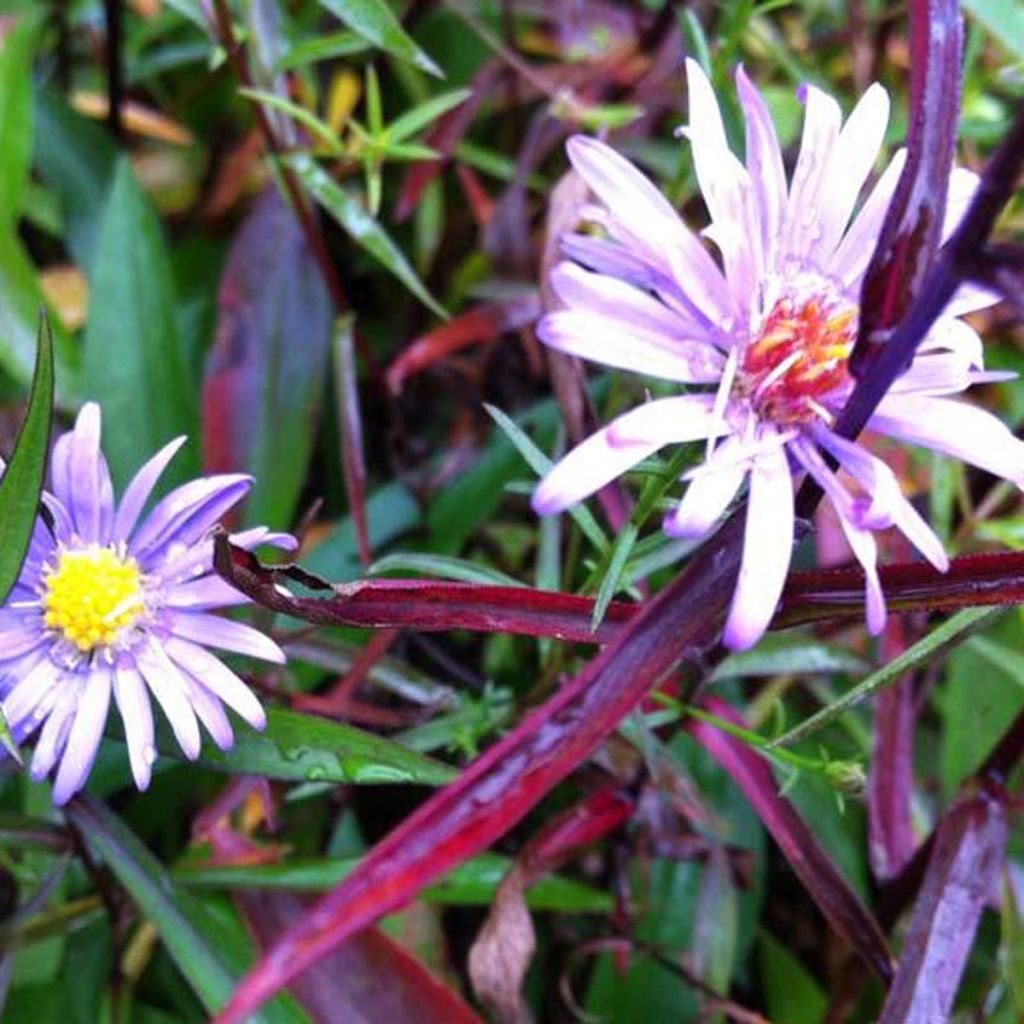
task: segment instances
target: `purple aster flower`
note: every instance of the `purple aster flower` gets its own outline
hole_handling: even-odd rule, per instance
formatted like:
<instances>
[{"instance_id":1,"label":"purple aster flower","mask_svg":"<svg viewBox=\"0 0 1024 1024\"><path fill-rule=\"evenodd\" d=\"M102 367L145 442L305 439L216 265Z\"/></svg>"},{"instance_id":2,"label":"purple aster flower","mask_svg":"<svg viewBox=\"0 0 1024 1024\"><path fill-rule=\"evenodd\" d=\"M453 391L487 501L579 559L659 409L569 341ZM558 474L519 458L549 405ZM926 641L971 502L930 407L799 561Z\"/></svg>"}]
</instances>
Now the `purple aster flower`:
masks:
<instances>
[{"instance_id":1,"label":"purple aster flower","mask_svg":"<svg viewBox=\"0 0 1024 1024\"><path fill-rule=\"evenodd\" d=\"M210 613L247 600L212 571L212 527L250 490L252 478L237 474L206 477L178 487L157 503L147 517L140 517L156 482L185 439L173 440L140 469L117 504L108 467L100 448L101 416L98 405L85 405L73 429L54 444L51 463L52 493L43 493L48 522L38 521L21 575L0 614L0 706L17 742L36 736L30 772L37 781L56 768L53 801L62 805L84 785L98 750L112 694L122 717L132 771L139 790L147 788L156 754L150 694L160 705L184 754L192 760L200 753L200 722L221 750L230 747L234 739L225 704L256 728L265 726L265 714L257 698L239 677L205 648L212 647L279 663L286 659L278 644L251 627ZM294 539L257 527L231 538L245 548L267 543L290 548Z\"/></svg>"},{"instance_id":2,"label":"purple aster flower","mask_svg":"<svg viewBox=\"0 0 1024 1024\"><path fill-rule=\"evenodd\" d=\"M787 183L778 139L764 101L740 67L736 76L746 127L745 163L730 151L712 87L696 62L687 61L690 119L688 130L696 175L711 221L704 233L720 254L718 262L655 187L627 161L597 140L578 136L568 141L568 157L598 201L583 212L598 234L570 234L561 240L567 259L552 270L551 285L562 307L542 318L538 330L543 341L555 349L604 364L686 385L685 393L648 402L618 417L565 456L538 485L533 502L538 513L557 513L580 501L668 443L704 441L707 457L683 477L687 490L663 523L670 536L700 537L714 527L746 480L750 485L742 565L723 636L732 648L747 648L759 639L771 620L788 571L794 534L794 485L806 473L815 479L835 508L844 534L866 575L867 625L877 633L885 621L874 531L894 526L940 571L948 568L941 542L903 495L892 471L865 447L838 437L830 428L854 386L846 365L857 331L861 284L906 156L898 153L852 215L883 142L889 114L888 93L877 83L868 90L844 124L836 100L811 85L804 90L805 116L801 146L791 181ZM959 316L995 303L996 295L965 285L952 300L871 420L868 429L962 459L1024 486L1024 447L995 416L951 397L975 383L1013 376L983 371L981 339ZM978 181L970 171L953 169L944 236L960 221Z\"/></svg>"}]
</instances>

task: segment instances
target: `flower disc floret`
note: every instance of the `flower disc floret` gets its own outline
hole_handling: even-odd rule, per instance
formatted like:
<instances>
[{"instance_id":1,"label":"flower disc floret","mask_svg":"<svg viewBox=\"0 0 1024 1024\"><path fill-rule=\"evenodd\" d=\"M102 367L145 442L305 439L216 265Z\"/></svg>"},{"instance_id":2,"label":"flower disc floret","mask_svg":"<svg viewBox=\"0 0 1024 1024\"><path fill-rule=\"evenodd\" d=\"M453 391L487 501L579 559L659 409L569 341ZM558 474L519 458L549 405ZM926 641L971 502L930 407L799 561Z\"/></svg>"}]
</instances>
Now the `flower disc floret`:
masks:
<instances>
[{"instance_id":1,"label":"flower disc floret","mask_svg":"<svg viewBox=\"0 0 1024 1024\"><path fill-rule=\"evenodd\" d=\"M136 561L121 548L91 544L79 549L60 549L55 565L44 571L43 600L45 624L82 652L87 653L100 647L115 647L125 632L135 625L145 610L142 576Z\"/></svg>"},{"instance_id":2,"label":"flower disc floret","mask_svg":"<svg viewBox=\"0 0 1024 1024\"><path fill-rule=\"evenodd\" d=\"M829 295L815 294L808 298L783 297L777 300L765 319L761 332L744 348L738 383L740 391L748 397L758 415L784 426L820 419L831 423L832 416L822 403L827 396L850 383L847 364L856 337L857 310L854 305Z\"/></svg>"}]
</instances>

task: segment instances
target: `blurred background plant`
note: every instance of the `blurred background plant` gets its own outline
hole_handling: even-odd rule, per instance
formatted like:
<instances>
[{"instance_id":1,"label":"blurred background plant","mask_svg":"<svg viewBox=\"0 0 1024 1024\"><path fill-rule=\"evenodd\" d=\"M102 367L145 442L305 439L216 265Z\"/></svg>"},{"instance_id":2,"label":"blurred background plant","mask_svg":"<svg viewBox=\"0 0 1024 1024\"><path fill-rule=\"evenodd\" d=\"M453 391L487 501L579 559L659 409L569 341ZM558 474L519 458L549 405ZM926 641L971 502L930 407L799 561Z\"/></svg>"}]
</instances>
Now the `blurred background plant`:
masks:
<instances>
[{"instance_id":1,"label":"blurred background plant","mask_svg":"<svg viewBox=\"0 0 1024 1024\"><path fill-rule=\"evenodd\" d=\"M611 630L675 575L692 548L659 532L666 484L682 467L678 452L642 465L634 487L558 519L536 520L525 500L537 477L570 440L638 400L635 380L549 361L532 332L558 232L572 224L583 198L566 171L562 142L574 131L602 132L658 182L693 223L704 223L687 148L673 134L685 115L683 57L695 56L720 90L734 146L743 147L730 73L740 60L764 91L790 157L802 122L796 86L811 80L838 97L845 111L874 79L893 93L892 146L907 135L910 54L905 6L880 2L443 1L0 0L0 453L8 457L25 410L42 304L52 320L58 426L88 398L103 402L106 446L116 484L176 433L191 435L164 487L206 470L248 469L258 481L239 521L298 531L304 567L335 584L398 576L579 594L574 628L436 630L415 617L386 627L312 626L259 608L250 614L289 650L290 665L247 677L273 711L265 736L240 726L236 749L184 764L165 743L148 793L134 792L123 745L112 725L86 795L61 815L9 757L0 764L0 1011L5 1022L201 1022L222 1006L256 954L357 864L364 852L593 655L584 626ZM877 644L846 619L772 635L753 651L708 666L715 700L695 717L672 681L488 853L466 860L404 910L348 942L261 1011L264 1021L676 1020L871 1021L882 1011L887 952L904 948L911 903L931 849L934 918L984 910L955 999L965 1021L1024 1019L1023 845L1013 784L996 744L1024 709L1024 619L1017 608L942 622L920 608L897 618ZM970 0L958 156L980 171L1024 97L1024 9L1006 0ZM1024 512L1010 489L945 458L893 452L904 484L954 555L1024 547ZM990 366L1020 371L1022 331L1008 302L975 316ZM894 684L791 747L768 742L864 682ZM845 560L835 524L824 518L796 558L800 567ZM986 389L983 400L1016 429L1024 418L1024 391L1018 383ZM912 983L923 991L959 953L933 949ZM1024 209L1019 192L999 223L999 240L1022 241ZM842 888L866 917L838 922L829 896ZM970 877L997 882L957 904ZM818 840L807 875L794 863ZM910 557L894 542L885 560Z\"/></svg>"}]
</instances>

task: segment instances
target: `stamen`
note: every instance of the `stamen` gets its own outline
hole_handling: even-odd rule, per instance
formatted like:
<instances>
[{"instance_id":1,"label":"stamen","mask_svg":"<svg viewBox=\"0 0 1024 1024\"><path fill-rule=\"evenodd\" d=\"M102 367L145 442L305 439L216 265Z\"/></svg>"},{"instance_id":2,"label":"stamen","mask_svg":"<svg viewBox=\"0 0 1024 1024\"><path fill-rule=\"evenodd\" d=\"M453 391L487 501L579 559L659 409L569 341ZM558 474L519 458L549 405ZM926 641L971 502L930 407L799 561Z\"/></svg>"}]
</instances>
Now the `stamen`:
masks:
<instances>
[{"instance_id":1,"label":"stamen","mask_svg":"<svg viewBox=\"0 0 1024 1024\"><path fill-rule=\"evenodd\" d=\"M146 611L141 575L137 562L122 548L92 544L79 548L61 548L56 563L44 573L41 601L46 626L83 654L114 646Z\"/></svg>"}]
</instances>

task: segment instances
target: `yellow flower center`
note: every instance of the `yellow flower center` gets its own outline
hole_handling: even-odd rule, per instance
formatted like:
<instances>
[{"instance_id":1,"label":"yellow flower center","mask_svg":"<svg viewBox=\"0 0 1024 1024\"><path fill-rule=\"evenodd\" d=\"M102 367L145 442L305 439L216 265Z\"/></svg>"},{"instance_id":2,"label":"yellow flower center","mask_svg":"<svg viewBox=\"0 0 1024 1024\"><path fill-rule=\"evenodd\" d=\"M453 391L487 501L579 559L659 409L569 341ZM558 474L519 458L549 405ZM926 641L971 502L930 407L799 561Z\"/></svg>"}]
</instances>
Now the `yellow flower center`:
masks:
<instances>
[{"instance_id":1,"label":"yellow flower center","mask_svg":"<svg viewBox=\"0 0 1024 1024\"><path fill-rule=\"evenodd\" d=\"M744 352L740 376L741 386L761 415L783 424L807 422L818 417L829 418L820 399L849 381L847 362L856 337L857 309L851 305L831 301L825 297L814 297L802 303L786 298L778 300L765 319L759 335L752 340Z\"/></svg>"},{"instance_id":2,"label":"yellow flower center","mask_svg":"<svg viewBox=\"0 0 1024 1024\"><path fill-rule=\"evenodd\" d=\"M142 587L142 578L137 561L112 546L104 547L92 544L82 548L61 550L56 566L45 573L43 601L46 627L62 634L64 639L84 653L99 647L113 645L124 630L132 626L145 610Z\"/></svg>"}]
</instances>

